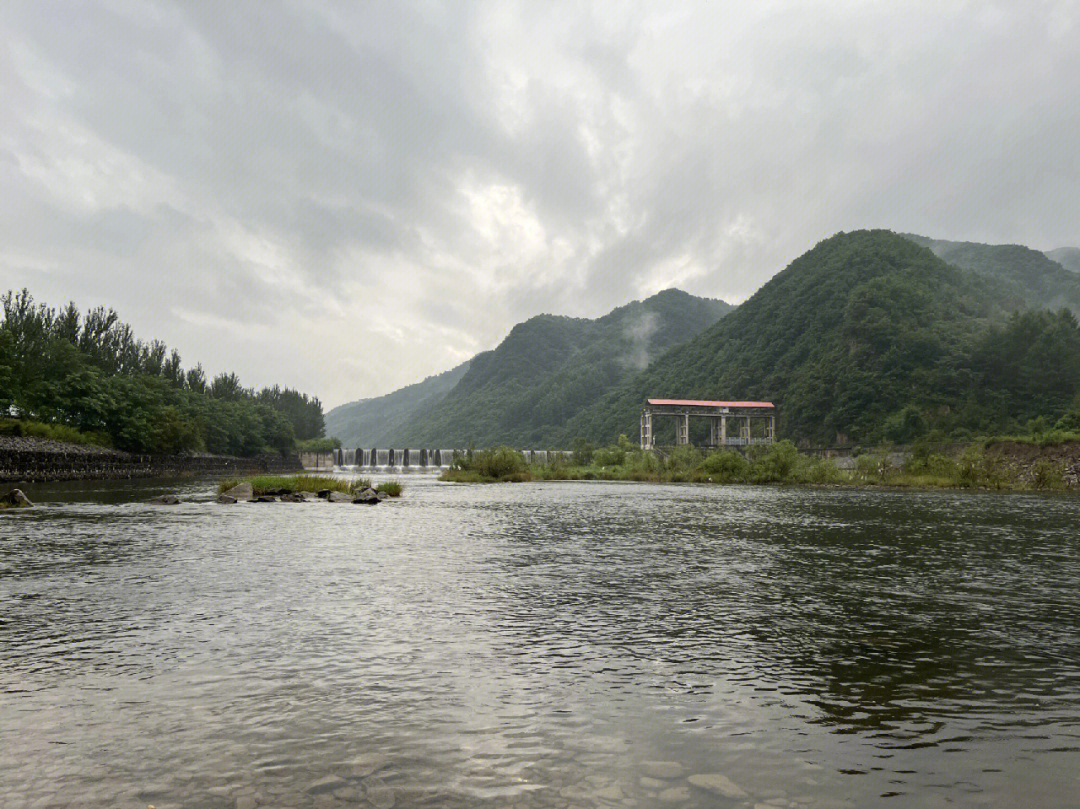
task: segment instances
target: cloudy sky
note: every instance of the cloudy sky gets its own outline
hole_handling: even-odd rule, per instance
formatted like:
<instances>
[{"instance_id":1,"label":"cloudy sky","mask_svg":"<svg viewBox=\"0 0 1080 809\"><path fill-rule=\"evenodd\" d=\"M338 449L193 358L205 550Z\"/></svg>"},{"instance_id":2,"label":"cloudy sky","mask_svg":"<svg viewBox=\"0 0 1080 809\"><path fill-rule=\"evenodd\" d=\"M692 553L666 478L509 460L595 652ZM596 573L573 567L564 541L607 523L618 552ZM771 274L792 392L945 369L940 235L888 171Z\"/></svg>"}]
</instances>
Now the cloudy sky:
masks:
<instances>
[{"instance_id":1,"label":"cloudy sky","mask_svg":"<svg viewBox=\"0 0 1080 809\"><path fill-rule=\"evenodd\" d=\"M1023 243L1043 249L1080 243L1080 2L846 2L558 3L60 2L6 0L0 17L0 288L27 286L42 301L114 306L145 338L160 337L211 372L234 369L248 385L287 384L317 394L329 405L390 391L496 345L513 324L541 311L589 317L670 286L738 303L819 239L838 231L877 225L944 238Z\"/></svg>"}]
</instances>

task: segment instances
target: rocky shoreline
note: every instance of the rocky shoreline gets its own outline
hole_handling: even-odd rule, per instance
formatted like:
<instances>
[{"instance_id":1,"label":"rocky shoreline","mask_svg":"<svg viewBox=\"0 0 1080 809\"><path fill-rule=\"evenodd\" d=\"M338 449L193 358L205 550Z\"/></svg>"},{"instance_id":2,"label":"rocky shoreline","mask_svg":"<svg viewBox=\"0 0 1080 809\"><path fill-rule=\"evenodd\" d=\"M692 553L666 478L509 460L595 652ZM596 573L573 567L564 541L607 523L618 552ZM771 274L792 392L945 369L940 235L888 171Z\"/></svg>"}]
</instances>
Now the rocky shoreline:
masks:
<instances>
[{"instance_id":1,"label":"rocky shoreline","mask_svg":"<svg viewBox=\"0 0 1080 809\"><path fill-rule=\"evenodd\" d=\"M229 475L294 473L303 470L297 455L285 456L275 453L243 458L211 454L166 455L135 454L99 447L28 437L0 436L0 482L44 482L80 480L148 478L169 476L202 475L212 476Z\"/></svg>"}]
</instances>

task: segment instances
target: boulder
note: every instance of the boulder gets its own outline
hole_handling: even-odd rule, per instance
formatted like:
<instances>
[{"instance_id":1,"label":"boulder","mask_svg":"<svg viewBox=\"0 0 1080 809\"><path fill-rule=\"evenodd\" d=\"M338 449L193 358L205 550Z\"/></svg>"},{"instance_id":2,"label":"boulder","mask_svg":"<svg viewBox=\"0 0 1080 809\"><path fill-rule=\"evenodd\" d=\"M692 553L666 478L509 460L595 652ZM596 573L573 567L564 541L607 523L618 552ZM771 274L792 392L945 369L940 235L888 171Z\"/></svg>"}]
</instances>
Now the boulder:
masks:
<instances>
[{"instance_id":1,"label":"boulder","mask_svg":"<svg viewBox=\"0 0 1080 809\"><path fill-rule=\"evenodd\" d=\"M323 499L328 499L331 492L331 489L322 489L324 490L319 490L316 494L317 497Z\"/></svg>"},{"instance_id":2,"label":"boulder","mask_svg":"<svg viewBox=\"0 0 1080 809\"><path fill-rule=\"evenodd\" d=\"M0 496L0 508L22 508L31 507L33 504L21 490L16 488L11 490L2 496Z\"/></svg>"},{"instance_id":3,"label":"boulder","mask_svg":"<svg viewBox=\"0 0 1080 809\"><path fill-rule=\"evenodd\" d=\"M219 494L216 499L216 502L222 504L234 504L237 502L237 498L226 494Z\"/></svg>"},{"instance_id":4,"label":"boulder","mask_svg":"<svg viewBox=\"0 0 1080 809\"><path fill-rule=\"evenodd\" d=\"M296 503L305 502L305 498L303 494L298 492L288 492L281 495L279 499L283 502L289 502Z\"/></svg>"},{"instance_id":5,"label":"boulder","mask_svg":"<svg viewBox=\"0 0 1080 809\"><path fill-rule=\"evenodd\" d=\"M376 493L379 501L381 501L389 498L389 495L385 492L381 491L377 491Z\"/></svg>"},{"instance_id":6,"label":"boulder","mask_svg":"<svg viewBox=\"0 0 1080 809\"><path fill-rule=\"evenodd\" d=\"M152 498L149 502L155 505L176 505L180 503L179 498L171 494L165 494Z\"/></svg>"},{"instance_id":7,"label":"boulder","mask_svg":"<svg viewBox=\"0 0 1080 809\"><path fill-rule=\"evenodd\" d=\"M251 500L254 496L253 488L250 482L246 481L235 486L223 493L238 500Z\"/></svg>"},{"instance_id":8,"label":"boulder","mask_svg":"<svg viewBox=\"0 0 1080 809\"><path fill-rule=\"evenodd\" d=\"M353 496L337 491L330 491L327 498L331 502L353 502Z\"/></svg>"},{"instance_id":9,"label":"boulder","mask_svg":"<svg viewBox=\"0 0 1080 809\"><path fill-rule=\"evenodd\" d=\"M277 502L277 498L268 494L264 494L257 497L252 498L249 502L262 503L268 503Z\"/></svg>"},{"instance_id":10,"label":"boulder","mask_svg":"<svg viewBox=\"0 0 1080 809\"><path fill-rule=\"evenodd\" d=\"M372 488L367 488L355 496L351 501L355 504L367 504L372 505L377 504L381 501L378 495Z\"/></svg>"}]
</instances>

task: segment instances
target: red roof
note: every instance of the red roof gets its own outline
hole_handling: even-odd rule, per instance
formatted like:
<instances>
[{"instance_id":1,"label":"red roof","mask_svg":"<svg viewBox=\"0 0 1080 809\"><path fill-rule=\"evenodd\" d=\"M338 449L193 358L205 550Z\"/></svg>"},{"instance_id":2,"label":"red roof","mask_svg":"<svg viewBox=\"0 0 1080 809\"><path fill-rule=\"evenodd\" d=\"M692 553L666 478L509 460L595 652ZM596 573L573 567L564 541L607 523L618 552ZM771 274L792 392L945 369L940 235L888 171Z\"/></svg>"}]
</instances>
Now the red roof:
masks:
<instances>
[{"instance_id":1,"label":"red roof","mask_svg":"<svg viewBox=\"0 0 1080 809\"><path fill-rule=\"evenodd\" d=\"M647 400L649 405L666 406L685 406L727 408L774 408L774 404L770 402L748 401L717 401L670 399L651 399Z\"/></svg>"}]
</instances>

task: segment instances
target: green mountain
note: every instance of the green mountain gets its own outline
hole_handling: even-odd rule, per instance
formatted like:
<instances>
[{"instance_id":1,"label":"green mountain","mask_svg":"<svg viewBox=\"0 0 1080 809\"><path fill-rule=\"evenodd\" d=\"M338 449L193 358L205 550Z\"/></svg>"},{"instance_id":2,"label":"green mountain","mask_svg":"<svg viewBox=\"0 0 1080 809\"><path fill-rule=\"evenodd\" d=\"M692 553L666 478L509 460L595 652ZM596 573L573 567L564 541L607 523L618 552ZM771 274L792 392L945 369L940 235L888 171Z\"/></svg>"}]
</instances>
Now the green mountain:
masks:
<instances>
[{"instance_id":1,"label":"green mountain","mask_svg":"<svg viewBox=\"0 0 1080 809\"><path fill-rule=\"evenodd\" d=\"M1019 245L991 245L969 242L956 242L932 239L911 234L902 235L929 249L946 262L999 282L1004 305L1010 310L1037 307L1056 309L1066 307L1080 314L1080 275L1069 271L1057 260L1049 257L1044 253Z\"/></svg>"},{"instance_id":2,"label":"green mountain","mask_svg":"<svg viewBox=\"0 0 1080 809\"><path fill-rule=\"evenodd\" d=\"M1047 257L1061 265L1066 269L1075 273L1080 273L1080 248L1072 247L1064 247L1044 253Z\"/></svg>"},{"instance_id":3,"label":"green mountain","mask_svg":"<svg viewBox=\"0 0 1080 809\"><path fill-rule=\"evenodd\" d=\"M416 409L393 437L396 443L412 446L482 446L507 443L540 448L568 445L570 437L563 426L581 410L644 369L652 359L711 325L733 308L722 301L698 298L673 288L618 308L598 320L540 315L515 326L498 348L475 356L458 384L443 398ZM332 423L333 411L327 417L328 427Z\"/></svg>"},{"instance_id":4,"label":"green mountain","mask_svg":"<svg viewBox=\"0 0 1080 809\"><path fill-rule=\"evenodd\" d=\"M461 380L470 366L469 360L452 369L383 396L359 400L336 407L325 415L326 433L340 439L344 447L388 447L397 441L402 427L416 411L429 407L444 397Z\"/></svg>"},{"instance_id":5,"label":"green mountain","mask_svg":"<svg viewBox=\"0 0 1080 809\"><path fill-rule=\"evenodd\" d=\"M955 438L978 432L1014 429L1028 419L1040 417L1050 425L1065 413L1080 391L1080 331L1071 313L1028 312L1009 316L1020 272L1059 282L1044 256L1019 270L1005 262L994 264L987 256L1003 254L966 248L951 256L960 264L981 264L977 272L947 263L911 238L881 230L841 233L823 241L775 276L734 312L683 345L678 346L571 419L565 433L608 443L621 433L637 436L639 407L647 397L767 399L778 404L780 435L820 444L909 440L932 429Z\"/></svg>"}]
</instances>

